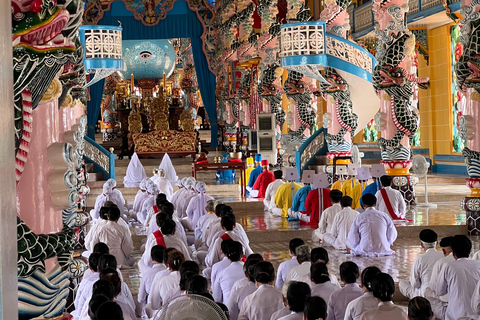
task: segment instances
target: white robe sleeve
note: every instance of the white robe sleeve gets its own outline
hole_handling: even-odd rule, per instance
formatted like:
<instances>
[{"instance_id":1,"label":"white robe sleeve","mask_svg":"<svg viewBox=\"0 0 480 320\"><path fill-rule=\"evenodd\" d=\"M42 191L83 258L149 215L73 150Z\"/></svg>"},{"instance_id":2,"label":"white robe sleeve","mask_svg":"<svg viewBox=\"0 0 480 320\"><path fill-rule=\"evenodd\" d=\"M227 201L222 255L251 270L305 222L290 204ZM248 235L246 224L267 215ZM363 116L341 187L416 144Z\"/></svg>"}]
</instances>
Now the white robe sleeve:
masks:
<instances>
[{"instance_id":1,"label":"white robe sleeve","mask_svg":"<svg viewBox=\"0 0 480 320\"><path fill-rule=\"evenodd\" d=\"M437 296L442 296L448 293L448 285L446 277L447 277L448 269L447 264L444 264L437 278L437 281L433 289Z\"/></svg>"},{"instance_id":2,"label":"white robe sleeve","mask_svg":"<svg viewBox=\"0 0 480 320\"><path fill-rule=\"evenodd\" d=\"M473 294L471 302L471 307L473 311L476 315L479 315L480 313L480 281L476 286L474 291Z\"/></svg>"},{"instance_id":3,"label":"white robe sleeve","mask_svg":"<svg viewBox=\"0 0 480 320\"><path fill-rule=\"evenodd\" d=\"M355 249L360 243L360 235L358 223L358 216L353 222L353 223L348 234L348 243L351 247L351 249Z\"/></svg>"},{"instance_id":4,"label":"white robe sleeve","mask_svg":"<svg viewBox=\"0 0 480 320\"><path fill-rule=\"evenodd\" d=\"M94 204L94 209L90 211L90 213L93 219L97 220L99 217L99 211L101 207L102 207L106 200L106 197L102 194L100 194L96 199L95 206Z\"/></svg>"},{"instance_id":5,"label":"white robe sleeve","mask_svg":"<svg viewBox=\"0 0 480 320\"><path fill-rule=\"evenodd\" d=\"M130 255L133 249L133 241L131 237L129 235L125 229L124 234L124 236L122 240L122 251L127 259L131 256Z\"/></svg>"},{"instance_id":6,"label":"white robe sleeve","mask_svg":"<svg viewBox=\"0 0 480 320\"><path fill-rule=\"evenodd\" d=\"M396 228L393 223L392 219L390 219L385 213L385 220L387 224L387 239L389 244L392 246L397 237L397 232Z\"/></svg>"},{"instance_id":7,"label":"white robe sleeve","mask_svg":"<svg viewBox=\"0 0 480 320\"><path fill-rule=\"evenodd\" d=\"M410 279L410 283L413 288L416 289L420 288L422 284L421 281L421 276L419 263L419 259L417 258L414 262L413 266L412 267Z\"/></svg>"}]
</instances>

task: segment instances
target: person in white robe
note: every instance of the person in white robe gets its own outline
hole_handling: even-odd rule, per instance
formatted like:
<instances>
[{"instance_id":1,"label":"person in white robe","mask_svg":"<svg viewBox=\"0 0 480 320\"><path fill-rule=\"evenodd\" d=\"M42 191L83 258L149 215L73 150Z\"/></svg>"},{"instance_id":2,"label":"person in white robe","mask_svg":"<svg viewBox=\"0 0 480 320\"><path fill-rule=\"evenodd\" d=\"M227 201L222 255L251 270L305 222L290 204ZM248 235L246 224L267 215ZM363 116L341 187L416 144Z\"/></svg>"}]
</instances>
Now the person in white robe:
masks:
<instances>
[{"instance_id":1,"label":"person in white robe","mask_svg":"<svg viewBox=\"0 0 480 320\"><path fill-rule=\"evenodd\" d=\"M405 201L400 191L391 188L392 177L385 175L379 178L382 185L382 187L385 191L389 201L393 210L393 214L397 217L401 219L405 219L406 207ZM393 220L394 218L388 210L387 206L384 198L383 200L382 190L378 190L375 195L377 199L377 205L376 207L378 211L384 212L390 215Z\"/></svg>"},{"instance_id":2,"label":"person in white robe","mask_svg":"<svg viewBox=\"0 0 480 320\"><path fill-rule=\"evenodd\" d=\"M323 240L323 234L332 234L331 228L332 230L333 221L337 213L342 210L340 203L340 201L343 195L341 191L335 189L330 191L330 199L332 206L324 210L321 215L319 222L318 227L314 232L315 237L319 239L319 240Z\"/></svg>"},{"instance_id":3,"label":"person in white robe","mask_svg":"<svg viewBox=\"0 0 480 320\"><path fill-rule=\"evenodd\" d=\"M138 212L141 211L142 205L143 205L143 201L148 197L147 186L148 181L151 181L147 178L146 178L141 181L139 185L139 189L135 197L132 209L129 210L129 214L130 218L136 219L137 215Z\"/></svg>"},{"instance_id":4,"label":"person in white robe","mask_svg":"<svg viewBox=\"0 0 480 320\"><path fill-rule=\"evenodd\" d=\"M289 281L284 283L283 287L281 289L283 303L284 307L281 309L273 313L270 319L271 320L276 320L280 318L288 315L292 313L291 312L289 308L287 299L288 289L289 288L291 284L295 283L295 281ZM326 304L325 306L325 311L326 309Z\"/></svg>"},{"instance_id":5,"label":"person in white robe","mask_svg":"<svg viewBox=\"0 0 480 320\"><path fill-rule=\"evenodd\" d=\"M449 300L445 315L445 320L455 320L460 317L474 314L471 302L477 285L480 281L480 261L468 259L472 248L472 244L469 238L464 235L457 235L452 238L451 246L455 261L445 263L440 272L437 278L437 282L432 289L438 297L448 294Z\"/></svg>"},{"instance_id":6,"label":"person in white robe","mask_svg":"<svg viewBox=\"0 0 480 320\"><path fill-rule=\"evenodd\" d=\"M231 262L227 267L219 272L215 279L215 282L212 282L212 295L215 301L227 304L230 296L230 292L232 287L236 281L241 279L245 277L245 272L244 274L243 267L244 263L242 261L243 252L243 248L240 242L236 241L233 241L227 244L227 252L226 256Z\"/></svg>"},{"instance_id":7,"label":"person in white robe","mask_svg":"<svg viewBox=\"0 0 480 320\"><path fill-rule=\"evenodd\" d=\"M274 267L270 262L264 261L256 264L254 270L256 284L258 288L255 292L247 296L244 300L240 309L238 320L267 320L271 318L274 313L283 308L282 297L281 291L274 287L273 284L275 278Z\"/></svg>"},{"instance_id":8,"label":"person in white robe","mask_svg":"<svg viewBox=\"0 0 480 320\"><path fill-rule=\"evenodd\" d=\"M429 286L425 290L425 297L427 298L431 305L432 310L436 318L440 319L444 319L446 310L448 303L448 294L441 296L437 296L431 288L435 288L434 287L437 281L438 276L444 264L448 262L454 261L453 254L451 247L451 242L453 237L445 237L441 239L440 244L443 253L443 257L435 263L430 277Z\"/></svg>"},{"instance_id":9,"label":"person in white robe","mask_svg":"<svg viewBox=\"0 0 480 320\"><path fill-rule=\"evenodd\" d=\"M164 170L166 179L169 180L172 185L176 185L178 180L178 179L175 168L174 167L168 154L166 152L158 168Z\"/></svg>"},{"instance_id":10,"label":"person in white robe","mask_svg":"<svg viewBox=\"0 0 480 320\"><path fill-rule=\"evenodd\" d=\"M417 296L424 296L425 290L428 287L430 279L435 263L443 257L443 253L436 250L437 240L437 235L432 229L424 229L420 232L419 236L424 253L417 257L415 260L411 270L410 281L404 280L399 280L399 290L407 298L411 299Z\"/></svg>"},{"instance_id":11,"label":"person in white robe","mask_svg":"<svg viewBox=\"0 0 480 320\"><path fill-rule=\"evenodd\" d=\"M303 311L304 311L305 303L306 298L310 297L311 293L311 289L306 283L300 282L294 282L289 286L287 294L287 300L291 313L278 319L279 320L304 320L304 316Z\"/></svg>"},{"instance_id":12,"label":"person in white robe","mask_svg":"<svg viewBox=\"0 0 480 320\"><path fill-rule=\"evenodd\" d=\"M188 205L186 210L187 218L189 219L192 226L196 226L199 219L203 216L207 214L205 207L208 200L214 200L211 196L205 194L206 188L207 190L207 185L203 182L197 181L195 185L195 190L198 194L191 199Z\"/></svg>"},{"instance_id":13,"label":"person in white robe","mask_svg":"<svg viewBox=\"0 0 480 320\"><path fill-rule=\"evenodd\" d=\"M322 262L318 262L311 265L310 270L310 275L312 283L311 288L311 296L319 296L325 301L329 301L331 294L336 291L341 289L338 285L334 284L330 281L330 276L326 264Z\"/></svg>"},{"instance_id":14,"label":"person in white robe","mask_svg":"<svg viewBox=\"0 0 480 320\"><path fill-rule=\"evenodd\" d=\"M98 271L98 261L101 255L100 253L92 253L89 257L88 263L88 267L93 273L87 278L82 280L79 285L76 294L74 302L75 310L71 313L74 318L79 318L81 309L82 310L85 303L88 304L89 299L92 297L87 295L91 293L91 289L96 281L100 279L100 275Z\"/></svg>"},{"instance_id":15,"label":"person in white robe","mask_svg":"<svg viewBox=\"0 0 480 320\"><path fill-rule=\"evenodd\" d=\"M144 201L142 205L142 209L137 213L137 221L141 223L145 228L147 226L145 225L148 214L152 209L155 204L156 206L156 198L159 193L158 186L157 188L156 184L152 183L147 185L147 190L148 196Z\"/></svg>"},{"instance_id":16,"label":"person in white robe","mask_svg":"<svg viewBox=\"0 0 480 320\"><path fill-rule=\"evenodd\" d=\"M264 200L263 200L265 211L270 211L274 208L276 208L275 199L275 195L278 189L281 185L285 184L285 180L283 178L283 174L282 170L277 170L272 173L274 173L275 181L271 182L267 187Z\"/></svg>"},{"instance_id":17,"label":"person in white robe","mask_svg":"<svg viewBox=\"0 0 480 320\"><path fill-rule=\"evenodd\" d=\"M197 225L195 227L194 233L196 242L200 239L200 241L201 241L202 235L204 231L204 227L208 224L207 221L216 217L215 213L215 209L217 205L221 203L220 201L216 200L208 200L206 203L205 209L207 213L208 214L204 215L198 219ZM195 247L199 247L197 246L202 242L197 242Z\"/></svg>"},{"instance_id":18,"label":"person in white robe","mask_svg":"<svg viewBox=\"0 0 480 320\"><path fill-rule=\"evenodd\" d=\"M339 268L341 280L345 283L345 286L339 290L333 292L331 295L327 304L328 308L327 315L327 320L337 320L344 319L347 306L350 302L359 297L363 294L363 291L356 282L359 276L359 271L358 267L354 262L350 261L346 261L341 264Z\"/></svg>"},{"instance_id":19,"label":"person in white robe","mask_svg":"<svg viewBox=\"0 0 480 320\"><path fill-rule=\"evenodd\" d=\"M195 188L196 180L192 177L188 177L184 185L185 187L185 191L180 199L178 199L176 204L174 203L175 208L177 217L178 217L184 226L188 230L193 230L193 226L190 221L187 217L187 209L191 199L197 195Z\"/></svg>"},{"instance_id":20,"label":"person in white robe","mask_svg":"<svg viewBox=\"0 0 480 320\"><path fill-rule=\"evenodd\" d=\"M395 291L395 286L392 278L389 274L383 273L378 273L372 280L372 289L374 297L378 299L380 302L377 307L364 312L360 317L360 320L404 320L409 318L403 308L395 305L392 301L392 297Z\"/></svg>"},{"instance_id":21,"label":"person in white robe","mask_svg":"<svg viewBox=\"0 0 480 320\"><path fill-rule=\"evenodd\" d=\"M381 273L380 269L374 266L366 267L362 272L361 277L361 286L364 291L363 295L351 301L347 306L345 314L344 320L359 320L362 314L367 311L378 307L378 301L373 295L371 283L373 278L378 274Z\"/></svg>"},{"instance_id":22,"label":"person in white robe","mask_svg":"<svg viewBox=\"0 0 480 320\"><path fill-rule=\"evenodd\" d=\"M374 256L382 256L395 254L390 248L397 236L397 231L390 217L386 213L375 210L376 198L373 194L366 194L362 196L362 201L366 210L359 214L354 221L348 235L348 243L351 255Z\"/></svg>"},{"instance_id":23,"label":"person in white robe","mask_svg":"<svg viewBox=\"0 0 480 320\"><path fill-rule=\"evenodd\" d=\"M143 273L140 281L140 285L138 293L138 301L142 310L144 310L145 306L147 303L149 295L151 291L151 287L156 274L163 271L167 269L164 263L165 262L166 250L163 246L159 245L154 245L151 250L152 269L151 268Z\"/></svg>"},{"instance_id":24,"label":"person in white robe","mask_svg":"<svg viewBox=\"0 0 480 320\"><path fill-rule=\"evenodd\" d=\"M295 238L290 240L289 245L289 254L292 258L281 263L278 268L277 271L275 286L281 290L284 284L286 276L290 269L299 265L295 252L298 247L305 244L303 240L299 238Z\"/></svg>"},{"instance_id":25,"label":"person in white robe","mask_svg":"<svg viewBox=\"0 0 480 320\"><path fill-rule=\"evenodd\" d=\"M117 208L112 206L107 213L108 222L100 227L94 235L91 241L93 243L103 242L109 247L110 253L115 257L120 268L123 266L132 266L134 262L133 258L131 255L133 248L133 242L131 236L125 228L117 223L120 218L120 210Z\"/></svg>"},{"instance_id":26,"label":"person in white robe","mask_svg":"<svg viewBox=\"0 0 480 320\"><path fill-rule=\"evenodd\" d=\"M359 213L351 208L353 200L350 196L343 196L340 203L342 208L335 216L331 228L331 233L325 233L323 237L325 244L333 246L336 250L345 250L347 247L347 242L348 234L355 218L357 217Z\"/></svg>"},{"instance_id":27,"label":"person in white robe","mask_svg":"<svg viewBox=\"0 0 480 320\"><path fill-rule=\"evenodd\" d=\"M157 186L159 188L159 192L165 194L168 200L170 201L173 195L173 187L170 181L166 178L165 177L165 173L163 169L158 169L155 175L156 179L155 178L154 182Z\"/></svg>"},{"instance_id":28,"label":"person in white robe","mask_svg":"<svg viewBox=\"0 0 480 320\"><path fill-rule=\"evenodd\" d=\"M128 166L126 172L123 182L125 188L137 188L142 181L147 178L145 170L139 159L137 154L135 152L131 158Z\"/></svg>"},{"instance_id":29,"label":"person in white robe","mask_svg":"<svg viewBox=\"0 0 480 320\"><path fill-rule=\"evenodd\" d=\"M125 215L125 201L122 194L119 190L115 189L116 187L116 181L112 179L108 179L103 186L103 192L97 198L94 207L90 212L90 214L95 221L99 218L99 211L106 201L111 201L117 205L120 210L121 216Z\"/></svg>"}]
</instances>

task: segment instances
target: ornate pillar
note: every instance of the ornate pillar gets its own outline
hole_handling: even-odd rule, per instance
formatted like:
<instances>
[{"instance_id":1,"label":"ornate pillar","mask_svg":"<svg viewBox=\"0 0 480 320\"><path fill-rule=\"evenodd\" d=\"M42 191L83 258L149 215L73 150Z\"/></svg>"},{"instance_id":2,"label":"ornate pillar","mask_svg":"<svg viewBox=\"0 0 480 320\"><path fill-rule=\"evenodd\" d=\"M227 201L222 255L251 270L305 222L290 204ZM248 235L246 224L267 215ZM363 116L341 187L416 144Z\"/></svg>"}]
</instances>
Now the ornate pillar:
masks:
<instances>
[{"instance_id":1,"label":"ornate pillar","mask_svg":"<svg viewBox=\"0 0 480 320\"><path fill-rule=\"evenodd\" d=\"M466 211L468 231L472 235L480 235L480 127L476 123L480 117L480 73L478 52L480 52L480 42L478 37L480 36L480 3L472 1L466 1L461 3L461 7L460 12L464 19L460 21L461 29L461 35L460 42L463 48L463 53L455 67L458 88L460 88L466 99L466 105L463 116L459 120L459 128L462 138L466 141L466 145L462 153L465 159L469 178L466 179L467 186L471 189L471 194L463 199L462 204L462 208Z\"/></svg>"},{"instance_id":2,"label":"ornate pillar","mask_svg":"<svg viewBox=\"0 0 480 320\"><path fill-rule=\"evenodd\" d=\"M414 63L415 37L407 27L404 20L408 9L408 0L395 0L390 2L375 1L373 7L375 22L375 33L379 40L377 46L377 63L373 75L373 85L380 99L380 110L375 117L376 125L382 136L378 142L381 152L382 163L385 167L387 174L393 177L393 186L401 191L407 204L415 206L414 186L417 180L410 175L409 170L412 164L412 157L411 148L414 136L418 129L419 121L417 106L418 101L415 97L416 86L426 88L427 79L420 79L416 77Z\"/></svg>"}]
</instances>

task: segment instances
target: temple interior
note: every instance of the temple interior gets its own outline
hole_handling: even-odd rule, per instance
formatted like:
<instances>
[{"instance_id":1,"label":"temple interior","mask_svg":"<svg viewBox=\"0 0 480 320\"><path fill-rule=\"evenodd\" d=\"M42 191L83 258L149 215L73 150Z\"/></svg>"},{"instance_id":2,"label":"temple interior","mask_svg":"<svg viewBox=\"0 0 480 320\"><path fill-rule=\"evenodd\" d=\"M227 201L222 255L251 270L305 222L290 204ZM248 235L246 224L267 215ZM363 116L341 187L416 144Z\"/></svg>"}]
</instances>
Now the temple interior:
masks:
<instances>
[{"instance_id":1,"label":"temple interior","mask_svg":"<svg viewBox=\"0 0 480 320\"><path fill-rule=\"evenodd\" d=\"M0 85L3 110L0 160L3 181L0 204L0 319L113 320L162 319L257 320L414 319L480 319L480 125L480 5L478 1L438 0L15 0L0 2Z\"/></svg>"}]
</instances>

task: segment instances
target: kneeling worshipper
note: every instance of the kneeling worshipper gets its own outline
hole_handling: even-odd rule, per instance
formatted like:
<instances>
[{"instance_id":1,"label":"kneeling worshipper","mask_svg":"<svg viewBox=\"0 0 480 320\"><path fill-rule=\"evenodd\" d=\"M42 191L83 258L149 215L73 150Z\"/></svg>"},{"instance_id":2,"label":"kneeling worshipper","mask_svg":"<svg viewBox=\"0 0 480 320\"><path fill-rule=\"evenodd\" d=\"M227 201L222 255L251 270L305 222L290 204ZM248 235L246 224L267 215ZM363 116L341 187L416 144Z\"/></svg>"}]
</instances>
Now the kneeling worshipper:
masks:
<instances>
[{"instance_id":1,"label":"kneeling worshipper","mask_svg":"<svg viewBox=\"0 0 480 320\"><path fill-rule=\"evenodd\" d=\"M151 286L154 279L157 273L167 270L165 265L166 255L166 250L163 246L159 245L154 245L151 249L150 254L152 262L152 268L151 268L143 273L140 281L140 285L138 293L138 301L144 313L144 309L151 291Z\"/></svg>"},{"instance_id":2,"label":"kneeling worshipper","mask_svg":"<svg viewBox=\"0 0 480 320\"><path fill-rule=\"evenodd\" d=\"M207 214L206 205L208 200L214 200L211 196L205 194L207 187L206 183L201 181L197 181L195 185L195 189L198 194L191 199L188 205L186 212L187 216L190 221L191 225L196 227L198 222L201 217Z\"/></svg>"},{"instance_id":3,"label":"kneeling worshipper","mask_svg":"<svg viewBox=\"0 0 480 320\"><path fill-rule=\"evenodd\" d=\"M380 181L380 177L387 174L386 173L386 172L383 164L374 164L372 165L371 166L371 175L373 178L373 183L370 183L365 189L362 193L362 197L365 194L370 193L375 195L378 191L382 189L382 187ZM360 204L363 209L363 204L361 198L360 199Z\"/></svg>"},{"instance_id":4,"label":"kneeling worshipper","mask_svg":"<svg viewBox=\"0 0 480 320\"><path fill-rule=\"evenodd\" d=\"M269 184L265 192L265 197L263 201L264 205L264 210L266 211L270 211L277 206L275 206L275 200L274 202L275 195L279 187L285 183L282 170L277 170L273 172L275 180Z\"/></svg>"},{"instance_id":5,"label":"kneeling worshipper","mask_svg":"<svg viewBox=\"0 0 480 320\"><path fill-rule=\"evenodd\" d=\"M224 182L228 182L235 181L235 171L233 170L224 170L220 171L217 171L216 174L216 179L219 181ZM226 163L230 161L228 159L229 155L228 153L227 153L223 153L221 156L222 158L220 162L221 163Z\"/></svg>"},{"instance_id":6,"label":"kneeling worshipper","mask_svg":"<svg viewBox=\"0 0 480 320\"><path fill-rule=\"evenodd\" d=\"M251 172L248 181L247 190L253 198L257 196L257 191L253 189L253 187L258 177L262 172L261 162L262 160L262 155L260 154L256 154L255 157L255 166L256 166Z\"/></svg>"},{"instance_id":7,"label":"kneeling worshipper","mask_svg":"<svg viewBox=\"0 0 480 320\"><path fill-rule=\"evenodd\" d=\"M379 190L375 195L377 199L377 208L378 210L389 214L393 220L405 220L406 206L405 201L400 191L391 188L392 177L385 175L379 178L383 188Z\"/></svg>"},{"instance_id":8,"label":"kneeling worshipper","mask_svg":"<svg viewBox=\"0 0 480 320\"><path fill-rule=\"evenodd\" d=\"M93 236L91 242L94 243L103 242L109 247L111 255L115 256L116 259L120 268L132 266L135 261L131 255L133 248L133 242L130 234L124 227L118 224L118 220L120 219L120 210L116 207L112 205L107 212L108 222L100 226Z\"/></svg>"},{"instance_id":9,"label":"kneeling worshipper","mask_svg":"<svg viewBox=\"0 0 480 320\"><path fill-rule=\"evenodd\" d=\"M148 196L144 201L142 205L142 209L137 214L137 219L141 224L145 226L147 217L149 212L153 207L156 203L156 198L159 193L158 187L153 183L149 184L147 184L147 190Z\"/></svg>"},{"instance_id":10,"label":"kneeling worshipper","mask_svg":"<svg viewBox=\"0 0 480 320\"><path fill-rule=\"evenodd\" d=\"M350 178L342 184L341 190L344 196L349 196L353 198L353 190L356 186L360 184L359 180L356 178L358 167L358 165L354 164L348 164L347 166L348 174Z\"/></svg>"},{"instance_id":11,"label":"kneeling worshipper","mask_svg":"<svg viewBox=\"0 0 480 320\"><path fill-rule=\"evenodd\" d=\"M378 301L373 295L371 283L377 274L381 273L380 269L374 266L364 268L361 274L361 286L364 292L361 296L351 301L347 306L345 314L345 320L358 320L364 312L376 308L378 305Z\"/></svg>"},{"instance_id":12,"label":"kneeling worshipper","mask_svg":"<svg viewBox=\"0 0 480 320\"><path fill-rule=\"evenodd\" d=\"M308 194L312 189L310 184L313 182L313 177L315 173L313 170L305 170L302 174L302 182L304 185L295 195L292 201L292 206L288 210L288 214L289 218L287 220L291 221L292 220L298 220L300 214L304 214L306 210L305 206L305 202ZM310 222L310 217L306 217L306 221L300 220L306 222Z\"/></svg>"},{"instance_id":13,"label":"kneeling worshipper","mask_svg":"<svg viewBox=\"0 0 480 320\"><path fill-rule=\"evenodd\" d=\"M178 179L175 168L174 167L168 154L166 153L165 153L160 164L158 168L163 170L164 172L164 177L168 180L169 180L172 185L176 185L178 180Z\"/></svg>"},{"instance_id":14,"label":"kneeling worshipper","mask_svg":"<svg viewBox=\"0 0 480 320\"><path fill-rule=\"evenodd\" d=\"M252 157L248 157L246 160L246 164L245 177L246 177L245 186L248 186L249 178L252 170L254 170L254 160ZM240 192L242 191L241 188L241 182L242 177L240 177L238 187ZM249 195L249 191L247 188L247 195Z\"/></svg>"},{"instance_id":15,"label":"kneeling worshipper","mask_svg":"<svg viewBox=\"0 0 480 320\"><path fill-rule=\"evenodd\" d=\"M345 250L347 247L347 242L348 234L355 218L357 217L359 213L351 208L352 204L352 198L348 196L343 196L340 201L341 206L342 210L337 213L333 221L330 234L326 233L323 237L323 240L325 244L333 246L336 250Z\"/></svg>"},{"instance_id":16,"label":"kneeling worshipper","mask_svg":"<svg viewBox=\"0 0 480 320\"><path fill-rule=\"evenodd\" d=\"M170 181L166 178L165 177L165 171L162 169L155 169L155 173L154 180L152 177L152 180L157 186L159 190L159 193L162 193L166 195L168 201L169 200L170 201L173 195L173 187Z\"/></svg>"},{"instance_id":17,"label":"kneeling worshipper","mask_svg":"<svg viewBox=\"0 0 480 320\"><path fill-rule=\"evenodd\" d=\"M323 211L331 206L330 197L330 192L328 178L328 174L315 174L313 177L313 185L315 189L310 191L307 196L305 200L305 213L298 212L296 214L292 212L291 218L299 218L301 223L305 222L309 225L318 225Z\"/></svg>"},{"instance_id":18,"label":"kneeling worshipper","mask_svg":"<svg viewBox=\"0 0 480 320\"><path fill-rule=\"evenodd\" d=\"M376 210L375 208L377 200L373 194L367 194L361 197L366 210L356 217L348 234L348 243L351 255L374 256L380 256L391 255L395 253L394 251L390 249L397 237L397 231L391 219L386 213Z\"/></svg>"},{"instance_id":19,"label":"kneeling worshipper","mask_svg":"<svg viewBox=\"0 0 480 320\"><path fill-rule=\"evenodd\" d=\"M129 217L135 219L137 218L137 214L142 208L143 202L149 195L147 191L147 183L152 183L150 179L146 178L141 181L139 185L139 189L135 197L132 209L129 210Z\"/></svg>"},{"instance_id":20,"label":"kneeling worshipper","mask_svg":"<svg viewBox=\"0 0 480 320\"><path fill-rule=\"evenodd\" d=\"M124 181L124 187L127 188L134 188L139 187L139 185L147 176L145 172L145 170L139 159L137 154L135 152L131 158L131 159L127 168L126 174L123 181Z\"/></svg>"},{"instance_id":21,"label":"kneeling worshipper","mask_svg":"<svg viewBox=\"0 0 480 320\"><path fill-rule=\"evenodd\" d=\"M289 182L280 186L277 191L274 198L276 207L272 209L272 214L276 216L288 217L288 209L292 206L292 202L295 195L302 186L294 181L299 178L299 176L296 168L286 168L286 180Z\"/></svg>"},{"instance_id":22,"label":"kneeling worshipper","mask_svg":"<svg viewBox=\"0 0 480 320\"><path fill-rule=\"evenodd\" d=\"M96 200L94 208L90 212L90 214L95 221L99 218L99 211L106 201L111 201L117 205L120 210L121 215L124 216L125 214L125 201L121 192L115 189L116 187L116 181L113 179L108 179L103 186L103 193L98 196Z\"/></svg>"},{"instance_id":23,"label":"kneeling worshipper","mask_svg":"<svg viewBox=\"0 0 480 320\"><path fill-rule=\"evenodd\" d=\"M325 234L332 234L332 227L334 219L337 213L342 210L341 204L340 206L340 201L343 195L340 190L334 189L336 190L329 190L329 194L331 206L326 209L322 212L321 211L321 216L320 220L318 224L318 229L315 230L312 235L312 241L318 240L322 241ZM308 202L310 198L307 198Z\"/></svg>"},{"instance_id":24,"label":"kneeling worshipper","mask_svg":"<svg viewBox=\"0 0 480 320\"><path fill-rule=\"evenodd\" d=\"M275 180L274 174L270 171L269 170L269 165L268 160L262 160L261 163L262 168L262 172L258 177L253 187L254 190L258 190L258 192L257 197L262 198L266 197L265 196L266 190L269 184Z\"/></svg>"},{"instance_id":25,"label":"kneeling worshipper","mask_svg":"<svg viewBox=\"0 0 480 320\"><path fill-rule=\"evenodd\" d=\"M362 206L361 208L360 200L363 192L368 185L368 181L371 177L370 171L369 168L365 167L361 167L357 169L357 174L356 178L358 179L359 183L353 188L351 198L352 196L353 201L352 205L352 209L356 210L359 212L363 211Z\"/></svg>"},{"instance_id":26,"label":"kneeling worshipper","mask_svg":"<svg viewBox=\"0 0 480 320\"><path fill-rule=\"evenodd\" d=\"M194 177L190 177L186 179L185 186L185 190L181 198L177 198L176 204L172 202L176 211L177 216L186 230L193 230L193 226L187 216L187 209L191 199L197 195L195 188L196 181Z\"/></svg>"},{"instance_id":27,"label":"kneeling worshipper","mask_svg":"<svg viewBox=\"0 0 480 320\"><path fill-rule=\"evenodd\" d=\"M430 279L435 263L440 260L444 256L442 251L436 251L437 239L437 235L432 229L423 229L419 235L421 246L424 252L424 253L418 256L415 260L411 270L410 281L404 280L400 280L398 285L401 293L407 298L411 299L417 296L424 296L425 290L429 285Z\"/></svg>"}]
</instances>

